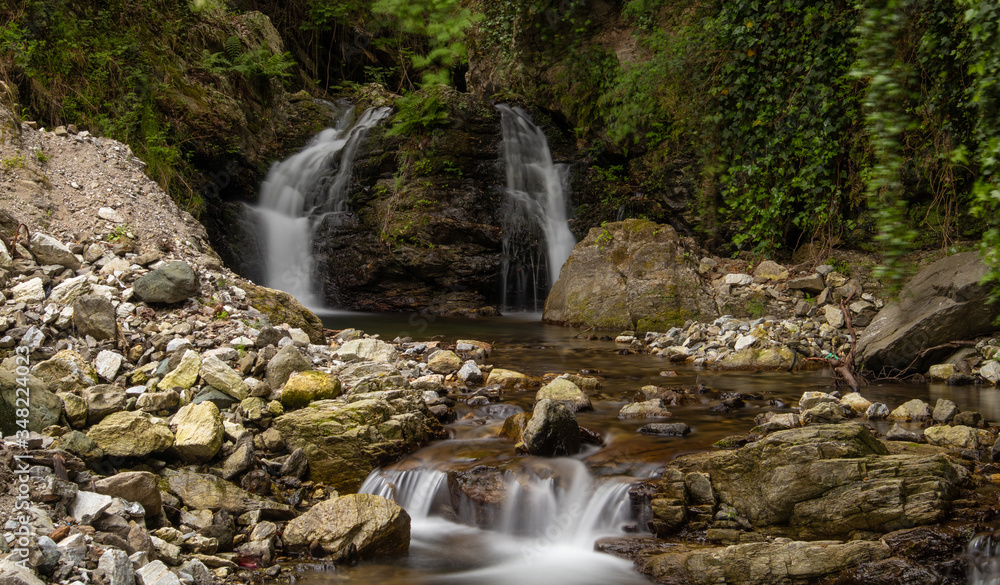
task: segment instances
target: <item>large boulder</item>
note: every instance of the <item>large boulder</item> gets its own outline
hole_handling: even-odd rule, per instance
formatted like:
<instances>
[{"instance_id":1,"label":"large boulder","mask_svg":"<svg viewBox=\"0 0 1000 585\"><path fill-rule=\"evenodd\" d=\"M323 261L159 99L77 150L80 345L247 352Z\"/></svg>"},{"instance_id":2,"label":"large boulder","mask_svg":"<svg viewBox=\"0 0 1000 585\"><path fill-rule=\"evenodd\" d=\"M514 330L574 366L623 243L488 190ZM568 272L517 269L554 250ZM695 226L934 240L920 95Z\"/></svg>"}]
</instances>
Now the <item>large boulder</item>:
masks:
<instances>
[{"instance_id":1,"label":"large boulder","mask_svg":"<svg viewBox=\"0 0 1000 585\"><path fill-rule=\"evenodd\" d=\"M148 303L178 303L198 294L200 290L199 278L192 268L187 262L169 262L134 281L134 292L140 299Z\"/></svg>"},{"instance_id":2,"label":"large boulder","mask_svg":"<svg viewBox=\"0 0 1000 585\"><path fill-rule=\"evenodd\" d=\"M651 576L658 582L679 585L712 585L722 583L733 585L794 585L823 582L843 571L854 568L863 563L888 558L892 553L890 547L883 542L859 540L850 542L827 541L809 542L764 542L712 548L680 546L672 548L671 552L654 556L643 562L642 571Z\"/></svg>"},{"instance_id":3,"label":"large boulder","mask_svg":"<svg viewBox=\"0 0 1000 585\"><path fill-rule=\"evenodd\" d=\"M158 515L162 509L162 497L158 487L158 477L152 473L143 471L133 471L131 472L121 472L99 480L95 484L95 489L97 493L121 498L125 500L142 504L148 516Z\"/></svg>"},{"instance_id":4,"label":"large boulder","mask_svg":"<svg viewBox=\"0 0 1000 585\"><path fill-rule=\"evenodd\" d=\"M310 551L316 554L318 548L325 554L337 558L349 554L349 549L353 546L358 557L362 559L378 556L407 554L409 548L410 528L410 519L406 511L393 501L377 495L367 494L353 494L329 499L316 505L307 512L287 524L282 537L286 547L293 551Z\"/></svg>"},{"instance_id":5,"label":"large boulder","mask_svg":"<svg viewBox=\"0 0 1000 585\"><path fill-rule=\"evenodd\" d=\"M212 387L237 400L244 400L249 395L249 388L239 373L213 354L203 358L200 365L199 374L204 381Z\"/></svg>"},{"instance_id":6,"label":"large boulder","mask_svg":"<svg viewBox=\"0 0 1000 585\"><path fill-rule=\"evenodd\" d=\"M162 452L172 446L174 437L166 421L142 412L116 412L106 417L99 423L90 428L87 434L107 455L122 457L141 457L157 452Z\"/></svg>"},{"instance_id":7,"label":"large boulder","mask_svg":"<svg viewBox=\"0 0 1000 585\"><path fill-rule=\"evenodd\" d=\"M383 466L416 449L431 440L445 436L443 429L416 392L401 390L384 391L350 395L345 398L313 402L306 407L276 418L272 425L282 434L289 451L302 448L309 462L309 479L329 485L342 492L355 492L374 468Z\"/></svg>"},{"instance_id":8,"label":"large boulder","mask_svg":"<svg viewBox=\"0 0 1000 585\"><path fill-rule=\"evenodd\" d=\"M337 358L348 362L363 361L369 361L383 363L394 363L398 358L398 353L393 346L381 340L373 338L367 338L347 341L333 353Z\"/></svg>"},{"instance_id":9,"label":"large boulder","mask_svg":"<svg viewBox=\"0 0 1000 585\"><path fill-rule=\"evenodd\" d=\"M1000 313L1000 304L988 303L990 286L981 282L988 269L975 252L966 252L941 259L919 272L902 290L897 301L889 302L859 336L857 348L858 361L868 370L875 372L897 373L907 370L925 371L929 366L941 362L952 350L947 348L921 353L925 350L957 340L967 339L992 331L994 321Z\"/></svg>"},{"instance_id":10,"label":"large boulder","mask_svg":"<svg viewBox=\"0 0 1000 585\"><path fill-rule=\"evenodd\" d=\"M268 317L269 321L276 325L287 323L292 327L302 329L308 336L311 342L315 344L323 344L325 340L322 321L311 311L303 305L289 293L261 286L248 282L243 282L240 287L246 292L248 300L253 307Z\"/></svg>"},{"instance_id":11,"label":"large boulder","mask_svg":"<svg viewBox=\"0 0 1000 585\"><path fill-rule=\"evenodd\" d=\"M937 522L947 517L951 502L969 474L943 455L906 454L889 456L885 446L876 439L866 427L854 424L812 426L777 432L745 447L708 459L705 468L721 501L734 507L756 527L787 526L801 538L847 537L854 531L883 532Z\"/></svg>"},{"instance_id":12,"label":"large boulder","mask_svg":"<svg viewBox=\"0 0 1000 585\"><path fill-rule=\"evenodd\" d=\"M550 291L545 303L543 321L556 324L610 329L665 330L673 326L682 326L687 319L710 320L717 316L717 309L710 293L703 285L698 273L696 260L690 259L690 252L672 227L637 219L630 219L591 229L585 240L578 243L562 268L559 278Z\"/></svg>"},{"instance_id":13,"label":"large boulder","mask_svg":"<svg viewBox=\"0 0 1000 585\"><path fill-rule=\"evenodd\" d=\"M525 447L530 454L546 456L561 456L572 455L579 451L580 443L580 429L573 412L561 402L546 399L538 401L535 405L532 416L523 430L522 436Z\"/></svg>"},{"instance_id":14,"label":"large boulder","mask_svg":"<svg viewBox=\"0 0 1000 585\"><path fill-rule=\"evenodd\" d=\"M306 358L292 345L286 345L273 356L267 363L265 375L266 380L272 389L279 389L285 384L293 372L300 372L310 370L312 366L311 362Z\"/></svg>"}]
</instances>

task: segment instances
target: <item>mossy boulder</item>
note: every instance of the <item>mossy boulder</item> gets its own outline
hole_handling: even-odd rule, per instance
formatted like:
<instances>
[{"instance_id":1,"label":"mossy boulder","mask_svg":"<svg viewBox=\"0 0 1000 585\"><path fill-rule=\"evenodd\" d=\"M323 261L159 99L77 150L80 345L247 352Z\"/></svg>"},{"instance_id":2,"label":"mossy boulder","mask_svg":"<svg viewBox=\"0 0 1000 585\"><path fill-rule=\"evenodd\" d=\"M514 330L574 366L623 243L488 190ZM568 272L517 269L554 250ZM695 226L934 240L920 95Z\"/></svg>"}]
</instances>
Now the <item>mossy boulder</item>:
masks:
<instances>
[{"instance_id":1,"label":"mossy boulder","mask_svg":"<svg viewBox=\"0 0 1000 585\"><path fill-rule=\"evenodd\" d=\"M320 344L325 342L322 322L314 313L304 306L289 293L245 282L241 287L246 291L249 303L255 308L266 316L271 323L277 325L287 322L291 327L303 329L309 337L311 343Z\"/></svg>"},{"instance_id":2,"label":"mossy boulder","mask_svg":"<svg viewBox=\"0 0 1000 585\"><path fill-rule=\"evenodd\" d=\"M562 403L573 412L577 412L583 410L594 410L590 399L576 384L569 380L564 378L556 378L538 390L536 394L536 401L547 399Z\"/></svg>"},{"instance_id":3,"label":"mossy boulder","mask_svg":"<svg viewBox=\"0 0 1000 585\"><path fill-rule=\"evenodd\" d=\"M683 241L671 226L656 224L647 220L631 219L591 229L586 238L577 244L548 295L543 313L543 321L556 324L614 330L662 330L681 325L688 319L710 320L718 314L711 295L697 273L697 251L692 244Z\"/></svg>"},{"instance_id":4,"label":"mossy boulder","mask_svg":"<svg viewBox=\"0 0 1000 585\"><path fill-rule=\"evenodd\" d=\"M87 434L105 454L120 457L143 457L153 453L165 451L173 445L174 437L166 421L142 412L116 412L106 417L98 424L90 428Z\"/></svg>"}]
</instances>

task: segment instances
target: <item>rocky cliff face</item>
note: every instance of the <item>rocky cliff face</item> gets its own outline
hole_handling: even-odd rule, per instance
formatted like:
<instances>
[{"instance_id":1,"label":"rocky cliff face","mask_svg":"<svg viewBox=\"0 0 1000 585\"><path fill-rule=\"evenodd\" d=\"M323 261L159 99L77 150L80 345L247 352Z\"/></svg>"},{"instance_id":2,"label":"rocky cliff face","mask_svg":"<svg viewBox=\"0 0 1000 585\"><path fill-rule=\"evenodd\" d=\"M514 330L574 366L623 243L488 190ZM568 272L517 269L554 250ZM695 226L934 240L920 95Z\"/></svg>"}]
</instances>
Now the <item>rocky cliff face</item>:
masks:
<instances>
[{"instance_id":1,"label":"rocky cliff face","mask_svg":"<svg viewBox=\"0 0 1000 585\"><path fill-rule=\"evenodd\" d=\"M441 132L420 139L388 136L386 126L373 130L355 162L348 215L329 215L317 232L314 251L323 281L324 296L331 306L370 311L424 310L435 314L484 315L496 313L489 305L502 255L498 213L503 191L503 171L498 152L500 136L499 115L487 104L462 94L452 94L449 104L452 124Z\"/></svg>"}]
</instances>

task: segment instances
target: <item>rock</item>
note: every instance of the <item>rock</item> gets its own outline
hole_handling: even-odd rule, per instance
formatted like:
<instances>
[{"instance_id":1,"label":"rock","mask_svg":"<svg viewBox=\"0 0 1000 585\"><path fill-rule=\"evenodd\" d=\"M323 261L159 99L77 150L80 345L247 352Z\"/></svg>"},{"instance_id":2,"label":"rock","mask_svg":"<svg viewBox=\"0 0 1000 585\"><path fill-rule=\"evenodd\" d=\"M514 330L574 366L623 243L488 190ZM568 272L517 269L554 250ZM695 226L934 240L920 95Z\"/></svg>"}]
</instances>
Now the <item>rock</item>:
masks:
<instances>
[{"instance_id":1,"label":"rock","mask_svg":"<svg viewBox=\"0 0 1000 585\"><path fill-rule=\"evenodd\" d=\"M43 282L40 278L33 278L17 285L10 289L12 301L16 303L36 304L45 300L45 294Z\"/></svg>"},{"instance_id":2,"label":"rock","mask_svg":"<svg viewBox=\"0 0 1000 585\"><path fill-rule=\"evenodd\" d=\"M895 441L904 441L918 443L922 442L921 440L922 436L921 434L905 428L896 423L886 434L886 440Z\"/></svg>"},{"instance_id":3,"label":"rock","mask_svg":"<svg viewBox=\"0 0 1000 585\"><path fill-rule=\"evenodd\" d=\"M532 416L525 427L522 436L526 449L530 454L545 456L561 456L572 455L578 452L580 444L580 432L578 424L574 415L564 404L547 399L538 401L535 405Z\"/></svg>"},{"instance_id":4,"label":"rock","mask_svg":"<svg viewBox=\"0 0 1000 585\"><path fill-rule=\"evenodd\" d=\"M322 400L275 419L272 427L280 432L289 450L302 448L309 462L309 480L327 484L341 492L356 491L371 471L394 461L399 457L443 435L443 430L417 393L403 390L389 390L348 396L346 400Z\"/></svg>"},{"instance_id":5,"label":"rock","mask_svg":"<svg viewBox=\"0 0 1000 585\"><path fill-rule=\"evenodd\" d=\"M724 284L734 286L746 286L754 283L754 279L753 276L746 274L733 273L729 274L726 274L724 278Z\"/></svg>"},{"instance_id":6,"label":"rock","mask_svg":"<svg viewBox=\"0 0 1000 585\"><path fill-rule=\"evenodd\" d=\"M57 240L45 234L35 231L30 240L29 248L39 265L59 265L74 270L81 268L81 262L67 247Z\"/></svg>"},{"instance_id":7,"label":"rock","mask_svg":"<svg viewBox=\"0 0 1000 585\"><path fill-rule=\"evenodd\" d=\"M432 353L427 360L427 365L432 372L445 375L457 372L463 365L462 359L452 351L442 350Z\"/></svg>"},{"instance_id":8,"label":"rock","mask_svg":"<svg viewBox=\"0 0 1000 585\"><path fill-rule=\"evenodd\" d=\"M530 413L522 411L514 414L506 418L499 434L499 437L509 439L516 443L523 442L523 433L528 421L531 417Z\"/></svg>"},{"instance_id":9,"label":"rock","mask_svg":"<svg viewBox=\"0 0 1000 585\"><path fill-rule=\"evenodd\" d=\"M58 448L74 454L89 462L98 461L103 458L104 454L91 439L81 432L74 430L58 438L55 444Z\"/></svg>"},{"instance_id":10,"label":"rock","mask_svg":"<svg viewBox=\"0 0 1000 585\"><path fill-rule=\"evenodd\" d=\"M7 559L0 561L0 584L5 585L46 585L44 581L36 576L32 570L24 566L18 565L15 561L16 557L10 555Z\"/></svg>"},{"instance_id":11,"label":"rock","mask_svg":"<svg viewBox=\"0 0 1000 585\"><path fill-rule=\"evenodd\" d=\"M585 239L577 244L548 295L543 313L543 321L547 323L621 330L666 330L693 318L709 319L717 316L717 310L710 291L703 285L695 264L684 259L688 251L673 227L638 219L630 219L592 228Z\"/></svg>"},{"instance_id":12,"label":"rock","mask_svg":"<svg viewBox=\"0 0 1000 585\"><path fill-rule=\"evenodd\" d=\"M113 501L110 496L88 491L78 491L75 498L67 510L70 515L82 524L91 524L101 516L111 505Z\"/></svg>"},{"instance_id":13,"label":"rock","mask_svg":"<svg viewBox=\"0 0 1000 585\"><path fill-rule=\"evenodd\" d=\"M842 310L839 305L834 305L830 304L823 307L825 319L830 326L836 329L841 329L847 324Z\"/></svg>"},{"instance_id":14,"label":"rock","mask_svg":"<svg viewBox=\"0 0 1000 585\"><path fill-rule=\"evenodd\" d=\"M263 348L271 345L278 346L280 340L288 334L284 329L279 329L269 325L260 329L260 330L255 340L254 345L259 348Z\"/></svg>"},{"instance_id":15,"label":"rock","mask_svg":"<svg viewBox=\"0 0 1000 585\"><path fill-rule=\"evenodd\" d=\"M764 260L754 270L753 275L758 278L763 278L772 281L784 280L788 278L789 274L788 270L784 267L770 260Z\"/></svg>"},{"instance_id":16,"label":"rock","mask_svg":"<svg viewBox=\"0 0 1000 585\"><path fill-rule=\"evenodd\" d=\"M300 372L312 369L312 364L292 345L287 345L281 349L267 362L265 378L268 383L273 390L280 389L285 383L293 372Z\"/></svg>"},{"instance_id":17,"label":"rock","mask_svg":"<svg viewBox=\"0 0 1000 585\"><path fill-rule=\"evenodd\" d=\"M782 346L769 347L761 349L750 348L728 354L716 364L717 368L724 370L791 370L797 364L797 353L786 346Z\"/></svg>"},{"instance_id":18,"label":"rock","mask_svg":"<svg viewBox=\"0 0 1000 585\"><path fill-rule=\"evenodd\" d=\"M97 356L94 361L94 367L98 375L105 380L109 382L113 381L117 376L121 368L123 360L123 356L119 353L107 350L102 350Z\"/></svg>"},{"instance_id":19,"label":"rock","mask_svg":"<svg viewBox=\"0 0 1000 585\"><path fill-rule=\"evenodd\" d=\"M942 399L938 399L932 414L934 421L941 423L946 423L952 420L959 411L959 410L956 404L950 400Z\"/></svg>"},{"instance_id":20,"label":"rock","mask_svg":"<svg viewBox=\"0 0 1000 585\"><path fill-rule=\"evenodd\" d=\"M887 419L891 421L922 421L931 418L931 412L928 404L919 399L912 399L895 409L888 415Z\"/></svg>"},{"instance_id":21,"label":"rock","mask_svg":"<svg viewBox=\"0 0 1000 585\"><path fill-rule=\"evenodd\" d=\"M799 401L799 408L804 411L822 403L837 403L840 401L834 396L824 392L808 391L803 393L803 394Z\"/></svg>"},{"instance_id":22,"label":"rock","mask_svg":"<svg viewBox=\"0 0 1000 585\"><path fill-rule=\"evenodd\" d=\"M929 444L956 449L975 449L980 446L976 429L968 426L936 426L925 429L924 435Z\"/></svg>"},{"instance_id":23,"label":"rock","mask_svg":"<svg viewBox=\"0 0 1000 585\"><path fill-rule=\"evenodd\" d=\"M147 564L136 571L136 577L139 585L181 585L179 578L172 572L168 568L160 559Z\"/></svg>"},{"instance_id":24,"label":"rock","mask_svg":"<svg viewBox=\"0 0 1000 585\"><path fill-rule=\"evenodd\" d=\"M933 380L946 380L957 372L955 365L950 363L943 364L937 364L930 366L928 373L928 377Z\"/></svg>"},{"instance_id":25,"label":"rock","mask_svg":"<svg viewBox=\"0 0 1000 585\"><path fill-rule=\"evenodd\" d=\"M259 510L268 518L276 520L291 519L295 514L294 509L289 505L277 503L247 492L229 482L212 475L185 470L177 471L167 469L162 472L172 492L190 509L225 510L232 514L241 515L247 512Z\"/></svg>"},{"instance_id":26,"label":"rock","mask_svg":"<svg viewBox=\"0 0 1000 585\"><path fill-rule=\"evenodd\" d=\"M154 414L163 411L171 412L176 410L180 404L180 396L178 392L174 390L160 392L144 393L138 396L135 405L135 409ZM196 403L203 402L197 398L193 401Z\"/></svg>"},{"instance_id":27,"label":"rock","mask_svg":"<svg viewBox=\"0 0 1000 585\"><path fill-rule=\"evenodd\" d=\"M957 425L962 425L977 428L982 426L983 418L980 413L972 411L967 411L963 412L956 414L952 421L952 424Z\"/></svg>"},{"instance_id":28,"label":"rock","mask_svg":"<svg viewBox=\"0 0 1000 585\"><path fill-rule=\"evenodd\" d=\"M980 369L980 376L981 376L988 381L996 385L1000 384L1000 361L994 360L989 360L982 365Z\"/></svg>"},{"instance_id":29,"label":"rock","mask_svg":"<svg viewBox=\"0 0 1000 585\"><path fill-rule=\"evenodd\" d=\"M87 280L87 275L83 275L76 277L67 279L54 287L48 297L49 302L64 304L72 304L76 299L90 290L90 285Z\"/></svg>"},{"instance_id":30,"label":"rock","mask_svg":"<svg viewBox=\"0 0 1000 585\"><path fill-rule=\"evenodd\" d=\"M856 416L863 416L873 404L857 392L850 392L840 399L840 404L846 407Z\"/></svg>"},{"instance_id":31,"label":"rock","mask_svg":"<svg viewBox=\"0 0 1000 585\"><path fill-rule=\"evenodd\" d=\"M871 420L883 420L887 419L890 413L889 409L885 404L876 402L871 405L866 411L864 416Z\"/></svg>"},{"instance_id":32,"label":"rock","mask_svg":"<svg viewBox=\"0 0 1000 585\"><path fill-rule=\"evenodd\" d=\"M135 572L127 554L121 550L113 549L107 549L100 558L98 565L98 569L104 572L107 585L134 585L135 581Z\"/></svg>"},{"instance_id":33,"label":"rock","mask_svg":"<svg viewBox=\"0 0 1000 585\"><path fill-rule=\"evenodd\" d=\"M42 380L30 374L27 377L27 385L30 395L30 415L28 419L28 431L40 432L47 427L58 424L63 413L63 404L61 398L49 391L49 386ZM24 390L23 378L17 375L15 369L0 368L0 418L0 429L4 436L12 436L18 431L23 429L16 424L15 410L23 407ZM19 404L18 398L23 399Z\"/></svg>"},{"instance_id":34,"label":"rock","mask_svg":"<svg viewBox=\"0 0 1000 585\"><path fill-rule=\"evenodd\" d=\"M168 263L138 278L133 284L134 292L142 301L149 303L163 303L170 304L184 301L190 297L197 296L200 291L200 283L197 275L188 263L177 261Z\"/></svg>"},{"instance_id":35,"label":"rock","mask_svg":"<svg viewBox=\"0 0 1000 585\"><path fill-rule=\"evenodd\" d=\"M302 372L296 372L291 374L281 392L281 404L288 409L295 409L304 407L313 401L337 398L341 392L341 383L334 375L325 372L313 370Z\"/></svg>"},{"instance_id":36,"label":"rock","mask_svg":"<svg viewBox=\"0 0 1000 585\"><path fill-rule=\"evenodd\" d=\"M251 441L243 441L237 448L224 462L222 468L222 477L227 480L231 480L255 465L257 461L252 445Z\"/></svg>"},{"instance_id":37,"label":"rock","mask_svg":"<svg viewBox=\"0 0 1000 585\"><path fill-rule=\"evenodd\" d=\"M166 422L142 412L116 412L106 417L99 423L90 428L87 434L107 455L122 457L142 457L155 452L162 452L173 445L174 437Z\"/></svg>"},{"instance_id":38,"label":"rock","mask_svg":"<svg viewBox=\"0 0 1000 585\"><path fill-rule=\"evenodd\" d=\"M114 307L108 299L99 295L84 295L77 298L73 304L73 324L79 337L89 335L98 340L115 339L117 334L117 327L116 316Z\"/></svg>"},{"instance_id":39,"label":"rock","mask_svg":"<svg viewBox=\"0 0 1000 585\"><path fill-rule=\"evenodd\" d=\"M249 394L249 387L238 373L217 357L210 355L201 359L199 374L206 383L220 391L240 401L246 398Z\"/></svg>"},{"instance_id":40,"label":"rock","mask_svg":"<svg viewBox=\"0 0 1000 585\"><path fill-rule=\"evenodd\" d=\"M522 373L506 369L494 368L487 378L486 384L490 386L498 385L505 389L522 388L528 388L537 385L537 381Z\"/></svg>"},{"instance_id":41,"label":"rock","mask_svg":"<svg viewBox=\"0 0 1000 585\"><path fill-rule=\"evenodd\" d=\"M409 550L410 519L406 512L396 503L380 496L369 494L352 494L326 500L287 524L283 536L286 548L293 551L311 551L315 553L317 548L324 554L337 558L346 556L352 546L359 559L390 555L405 555Z\"/></svg>"},{"instance_id":42,"label":"rock","mask_svg":"<svg viewBox=\"0 0 1000 585\"><path fill-rule=\"evenodd\" d=\"M583 410L593 410L590 398L574 383L564 378L556 378L538 390L535 397L536 401L545 400L552 400L563 404L572 412L577 412Z\"/></svg>"},{"instance_id":43,"label":"rock","mask_svg":"<svg viewBox=\"0 0 1000 585\"><path fill-rule=\"evenodd\" d=\"M185 389L189 389L194 385L198 378L203 360L199 353L191 349L184 350L184 352L178 364L157 383L157 388L164 390L169 390L178 387Z\"/></svg>"},{"instance_id":44,"label":"rock","mask_svg":"<svg viewBox=\"0 0 1000 585\"><path fill-rule=\"evenodd\" d=\"M132 472L120 472L95 482L95 489L97 493L121 498L127 501L140 503L145 510L147 517L158 516L162 509L162 499L158 486L158 477L150 472L136 471Z\"/></svg>"},{"instance_id":45,"label":"rock","mask_svg":"<svg viewBox=\"0 0 1000 585\"><path fill-rule=\"evenodd\" d=\"M280 474L284 477L289 476L301 479L305 476L308 471L308 460L303 449L300 448L293 451L281 466Z\"/></svg>"},{"instance_id":46,"label":"rock","mask_svg":"<svg viewBox=\"0 0 1000 585\"><path fill-rule=\"evenodd\" d=\"M727 451L706 461L705 468L721 501L739 510L755 527L784 526L800 538L828 538L848 535L855 530L882 532L907 527L935 523L947 517L950 503L967 480L968 472L942 455L901 454L889 456L885 447L863 426L855 424L810 426L773 433L736 451Z\"/></svg>"},{"instance_id":47,"label":"rock","mask_svg":"<svg viewBox=\"0 0 1000 585\"><path fill-rule=\"evenodd\" d=\"M804 424L817 424L838 423L846 419L845 407L836 402L822 402L800 413L800 417Z\"/></svg>"},{"instance_id":48,"label":"rock","mask_svg":"<svg viewBox=\"0 0 1000 585\"><path fill-rule=\"evenodd\" d=\"M619 410L618 418L623 419L652 418L669 418L673 416L664 406L660 399L653 399L646 401L633 403L624 406Z\"/></svg>"},{"instance_id":49,"label":"rock","mask_svg":"<svg viewBox=\"0 0 1000 585\"><path fill-rule=\"evenodd\" d=\"M218 407L211 402L203 402L198 404L189 404L180 408L171 421L172 426L176 426L175 438L173 448L183 460L194 462L205 462L211 460L220 449L223 441L224 428Z\"/></svg>"},{"instance_id":50,"label":"rock","mask_svg":"<svg viewBox=\"0 0 1000 585\"><path fill-rule=\"evenodd\" d=\"M63 401L64 410L67 420L72 428L82 428L87 426L88 418L88 410L87 401L79 396L68 392L61 392L56 395Z\"/></svg>"},{"instance_id":51,"label":"rock","mask_svg":"<svg viewBox=\"0 0 1000 585\"><path fill-rule=\"evenodd\" d=\"M482 372L474 360L467 360L459 370L456 375L461 381L468 385L477 384L482 384L483 380L484 380Z\"/></svg>"},{"instance_id":52,"label":"rock","mask_svg":"<svg viewBox=\"0 0 1000 585\"><path fill-rule=\"evenodd\" d=\"M308 335L311 342L315 344L325 344L322 321L311 311L304 306L289 293L256 285L247 281L243 281L240 286L245 292L250 305L265 315L271 323L278 324L287 323L293 328L300 328Z\"/></svg>"},{"instance_id":53,"label":"rock","mask_svg":"<svg viewBox=\"0 0 1000 585\"><path fill-rule=\"evenodd\" d=\"M742 351L752 346L756 343L757 339L754 335L742 335L737 338L734 346L734 350L738 352Z\"/></svg>"},{"instance_id":54,"label":"rock","mask_svg":"<svg viewBox=\"0 0 1000 585\"><path fill-rule=\"evenodd\" d=\"M668 436L680 437L688 434L692 431L686 423L650 423L640 428L638 432L649 435Z\"/></svg>"},{"instance_id":55,"label":"rock","mask_svg":"<svg viewBox=\"0 0 1000 585\"><path fill-rule=\"evenodd\" d=\"M988 304L990 286L981 282L987 270L976 252L966 252L941 259L922 270L899 293L899 300L888 303L859 336L857 348L858 363L863 363L865 368L877 373L886 370L889 374L911 368L921 371L938 362L953 350L946 349L923 353L925 349L938 346L957 339L968 339L992 331L995 318L1000 314L1000 304Z\"/></svg>"},{"instance_id":56,"label":"rock","mask_svg":"<svg viewBox=\"0 0 1000 585\"><path fill-rule=\"evenodd\" d=\"M653 556L644 561L641 570L660 583L682 583L686 585L711 585L723 583L730 585L790 585L802 583L819 583L866 562L888 558L892 553L886 544L876 541L860 541L842 542L825 540L817 542L792 541L748 543L716 548L698 548L678 547L679 550Z\"/></svg>"},{"instance_id":57,"label":"rock","mask_svg":"<svg viewBox=\"0 0 1000 585\"><path fill-rule=\"evenodd\" d=\"M792 290L801 290L804 292L812 294L819 294L826 288L825 279L819 274L815 273L809 276L792 279L786 282L786 286Z\"/></svg>"},{"instance_id":58,"label":"rock","mask_svg":"<svg viewBox=\"0 0 1000 585\"><path fill-rule=\"evenodd\" d=\"M84 390L84 397L88 406L88 424L94 425L100 422L109 415L126 410L127 400L124 388L114 385L97 385Z\"/></svg>"},{"instance_id":59,"label":"rock","mask_svg":"<svg viewBox=\"0 0 1000 585\"><path fill-rule=\"evenodd\" d=\"M112 208L106 207L102 207L98 209L98 217L107 221L115 223L122 223L124 219L121 214L116 210Z\"/></svg>"},{"instance_id":60,"label":"rock","mask_svg":"<svg viewBox=\"0 0 1000 585\"><path fill-rule=\"evenodd\" d=\"M393 346L381 340L372 338L349 340L334 352L335 357L348 362L361 361L370 361L382 363L394 363L398 358L398 353Z\"/></svg>"}]
</instances>

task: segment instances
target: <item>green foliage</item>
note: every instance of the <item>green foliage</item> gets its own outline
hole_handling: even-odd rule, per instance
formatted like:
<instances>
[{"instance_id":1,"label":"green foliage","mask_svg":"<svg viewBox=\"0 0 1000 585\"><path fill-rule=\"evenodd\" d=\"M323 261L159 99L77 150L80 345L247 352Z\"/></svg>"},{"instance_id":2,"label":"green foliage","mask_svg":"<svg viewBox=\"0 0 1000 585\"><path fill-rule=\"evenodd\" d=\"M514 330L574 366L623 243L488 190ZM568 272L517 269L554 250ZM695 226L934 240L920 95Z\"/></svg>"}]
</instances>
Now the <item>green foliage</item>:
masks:
<instances>
[{"instance_id":1,"label":"green foliage","mask_svg":"<svg viewBox=\"0 0 1000 585\"><path fill-rule=\"evenodd\" d=\"M36 159L40 164L44 164L49 161L52 157L46 153L40 148L34 151Z\"/></svg>"},{"instance_id":2,"label":"green foliage","mask_svg":"<svg viewBox=\"0 0 1000 585\"><path fill-rule=\"evenodd\" d=\"M26 160L23 154L19 154L9 157L0 158L0 167L7 172L17 168L24 168L26 165Z\"/></svg>"},{"instance_id":3,"label":"green foliage","mask_svg":"<svg viewBox=\"0 0 1000 585\"><path fill-rule=\"evenodd\" d=\"M207 71L221 75L234 74L249 78L287 78L291 76L290 70L296 65L289 52L279 53L273 53L266 45L247 51L243 50L241 40L236 36L230 36L225 45L225 53L221 52L212 53L207 50L203 50L200 66ZM235 38L236 44L231 43Z\"/></svg>"},{"instance_id":4,"label":"green foliage","mask_svg":"<svg viewBox=\"0 0 1000 585\"><path fill-rule=\"evenodd\" d=\"M126 238L134 238L133 234L128 226L124 224L119 224L112 229L112 231L107 234L106 241L113 243Z\"/></svg>"}]
</instances>

